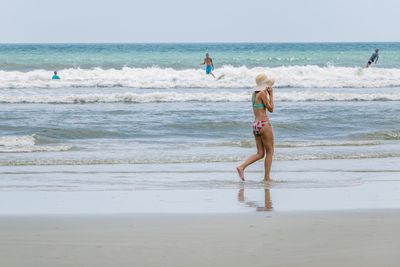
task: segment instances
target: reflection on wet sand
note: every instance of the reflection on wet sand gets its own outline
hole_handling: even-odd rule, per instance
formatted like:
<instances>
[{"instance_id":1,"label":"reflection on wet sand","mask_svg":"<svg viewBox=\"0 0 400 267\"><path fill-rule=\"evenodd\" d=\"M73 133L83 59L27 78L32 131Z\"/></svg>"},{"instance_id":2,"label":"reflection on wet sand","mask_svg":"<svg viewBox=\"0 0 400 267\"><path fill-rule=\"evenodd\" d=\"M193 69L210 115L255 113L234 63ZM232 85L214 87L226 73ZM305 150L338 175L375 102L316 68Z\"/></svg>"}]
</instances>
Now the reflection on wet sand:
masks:
<instances>
[{"instance_id":1,"label":"reflection on wet sand","mask_svg":"<svg viewBox=\"0 0 400 267\"><path fill-rule=\"evenodd\" d=\"M246 200L245 195L245 189L243 188L241 188L238 193L238 201L245 204L245 205L249 207L254 208L259 212L266 211L272 211L273 209L273 207L270 194L270 190L269 188L265 188L264 191L264 201L263 205L259 205L262 203L260 202L254 201L250 201Z\"/></svg>"}]
</instances>

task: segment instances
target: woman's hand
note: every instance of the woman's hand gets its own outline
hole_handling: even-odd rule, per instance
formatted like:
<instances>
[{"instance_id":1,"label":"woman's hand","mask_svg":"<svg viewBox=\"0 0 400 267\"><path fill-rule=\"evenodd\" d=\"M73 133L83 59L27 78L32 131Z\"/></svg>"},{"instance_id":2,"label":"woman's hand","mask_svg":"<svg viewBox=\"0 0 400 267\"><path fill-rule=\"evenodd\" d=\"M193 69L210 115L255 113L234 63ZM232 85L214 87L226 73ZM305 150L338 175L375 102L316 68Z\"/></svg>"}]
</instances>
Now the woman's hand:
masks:
<instances>
[{"instance_id":1,"label":"woman's hand","mask_svg":"<svg viewBox=\"0 0 400 267\"><path fill-rule=\"evenodd\" d=\"M269 94L273 94L273 88L271 87L269 87L268 86L267 91Z\"/></svg>"}]
</instances>

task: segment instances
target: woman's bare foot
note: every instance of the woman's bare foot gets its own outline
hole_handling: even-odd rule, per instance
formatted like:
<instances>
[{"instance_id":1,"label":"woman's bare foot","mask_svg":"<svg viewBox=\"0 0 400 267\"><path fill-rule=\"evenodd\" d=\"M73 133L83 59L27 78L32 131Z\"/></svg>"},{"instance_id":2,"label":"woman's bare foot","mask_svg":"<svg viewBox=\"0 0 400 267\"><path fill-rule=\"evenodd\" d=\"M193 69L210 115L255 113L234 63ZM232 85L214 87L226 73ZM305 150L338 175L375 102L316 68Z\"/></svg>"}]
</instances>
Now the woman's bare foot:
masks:
<instances>
[{"instance_id":1,"label":"woman's bare foot","mask_svg":"<svg viewBox=\"0 0 400 267\"><path fill-rule=\"evenodd\" d=\"M242 167L238 166L237 168L236 166L236 169L241 180L244 181L245 181L244 174L244 169Z\"/></svg>"},{"instance_id":2,"label":"woman's bare foot","mask_svg":"<svg viewBox=\"0 0 400 267\"><path fill-rule=\"evenodd\" d=\"M271 177L264 177L264 182L267 182L268 183L273 181Z\"/></svg>"}]
</instances>

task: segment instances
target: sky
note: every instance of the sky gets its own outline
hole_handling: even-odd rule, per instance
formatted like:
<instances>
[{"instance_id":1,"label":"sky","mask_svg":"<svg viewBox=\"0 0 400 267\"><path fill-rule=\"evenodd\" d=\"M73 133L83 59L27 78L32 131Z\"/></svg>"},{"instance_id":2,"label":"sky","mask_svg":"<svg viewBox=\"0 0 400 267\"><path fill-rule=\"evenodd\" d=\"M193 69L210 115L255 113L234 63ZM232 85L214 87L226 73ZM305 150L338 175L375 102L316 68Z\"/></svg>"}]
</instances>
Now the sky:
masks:
<instances>
[{"instance_id":1,"label":"sky","mask_svg":"<svg viewBox=\"0 0 400 267\"><path fill-rule=\"evenodd\" d=\"M113 0L68 0L64 1L36 0L0 0L1 13L0 20L0 43L44 43L141 42L355 42L360 41L371 42L400 41L400 32L397 28L400 24L400 0L394 0L273 0Z\"/></svg>"}]
</instances>

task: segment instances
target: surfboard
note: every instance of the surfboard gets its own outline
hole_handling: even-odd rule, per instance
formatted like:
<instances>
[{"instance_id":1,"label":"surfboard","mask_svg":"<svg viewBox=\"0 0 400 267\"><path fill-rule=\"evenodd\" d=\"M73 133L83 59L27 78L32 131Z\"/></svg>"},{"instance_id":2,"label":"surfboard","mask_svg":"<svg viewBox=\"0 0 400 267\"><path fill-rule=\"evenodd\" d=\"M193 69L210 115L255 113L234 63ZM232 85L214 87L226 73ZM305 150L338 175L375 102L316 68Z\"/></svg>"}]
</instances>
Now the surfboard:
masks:
<instances>
[{"instance_id":1,"label":"surfboard","mask_svg":"<svg viewBox=\"0 0 400 267\"><path fill-rule=\"evenodd\" d=\"M220 75L216 80L217 80L217 81L223 78L224 76L225 78L225 74Z\"/></svg>"}]
</instances>

